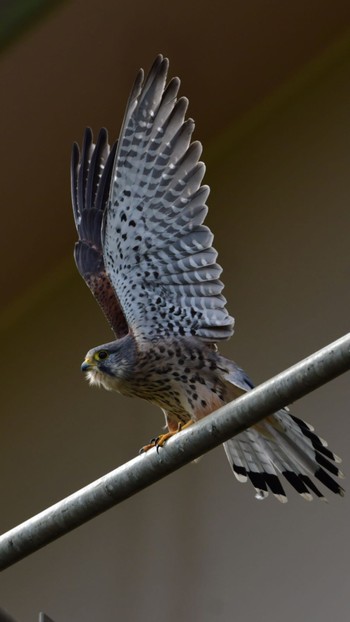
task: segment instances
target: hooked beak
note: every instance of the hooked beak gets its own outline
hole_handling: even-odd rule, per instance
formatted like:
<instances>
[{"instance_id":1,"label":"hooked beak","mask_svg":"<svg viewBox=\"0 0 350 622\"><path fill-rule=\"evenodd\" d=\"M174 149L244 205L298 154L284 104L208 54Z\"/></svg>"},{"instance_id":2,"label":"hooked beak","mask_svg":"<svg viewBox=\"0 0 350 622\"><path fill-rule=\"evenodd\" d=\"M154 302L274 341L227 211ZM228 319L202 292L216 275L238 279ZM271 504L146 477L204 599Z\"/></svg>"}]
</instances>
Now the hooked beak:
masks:
<instances>
[{"instance_id":1,"label":"hooked beak","mask_svg":"<svg viewBox=\"0 0 350 622\"><path fill-rule=\"evenodd\" d=\"M85 373L85 372L89 371L94 367L96 366L94 362L90 359L85 359L81 366L81 371Z\"/></svg>"}]
</instances>

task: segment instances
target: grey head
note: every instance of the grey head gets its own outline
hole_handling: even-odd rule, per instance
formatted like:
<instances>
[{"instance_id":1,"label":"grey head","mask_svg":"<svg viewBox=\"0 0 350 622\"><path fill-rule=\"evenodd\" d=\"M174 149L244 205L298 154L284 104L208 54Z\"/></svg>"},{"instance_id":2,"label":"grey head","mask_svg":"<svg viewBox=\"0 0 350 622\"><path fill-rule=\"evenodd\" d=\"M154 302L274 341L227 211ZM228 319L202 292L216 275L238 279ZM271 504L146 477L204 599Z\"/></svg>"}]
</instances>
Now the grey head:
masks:
<instances>
[{"instance_id":1,"label":"grey head","mask_svg":"<svg viewBox=\"0 0 350 622\"><path fill-rule=\"evenodd\" d=\"M89 350L81 367L87 379L91 385L102 386L108 390L114 390L120 393L129 393L128 389L128 385L133 375L136 359L136 347L133 339L129 334L127 336L112 342L98 346Z\"/></svg>"}]
</instances>

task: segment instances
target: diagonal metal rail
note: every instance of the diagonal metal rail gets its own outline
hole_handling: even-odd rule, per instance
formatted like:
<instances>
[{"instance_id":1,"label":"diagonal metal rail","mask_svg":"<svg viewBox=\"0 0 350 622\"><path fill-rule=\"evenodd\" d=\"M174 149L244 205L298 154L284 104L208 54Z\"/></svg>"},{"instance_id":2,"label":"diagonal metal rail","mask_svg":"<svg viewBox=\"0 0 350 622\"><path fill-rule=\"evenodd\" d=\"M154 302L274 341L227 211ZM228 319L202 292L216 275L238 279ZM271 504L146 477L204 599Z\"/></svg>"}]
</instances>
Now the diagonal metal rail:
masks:
<instances>
[{"instance_id":1,"label":"diagonal metal rail","mask_svg":"<svg viewBox=\"0 0 350 622\"><path fill-rule=\"evenodd\" d=\"M314 390L350 369L350 333L349 333L264 383L245 395L226 405L197 423L167 441L166 446L158 452L154 449L135 458L62 500L28 520L0 536L0 569L6 568L140 491L203 454L286 405Z\"/></svg>"}]
</instances>

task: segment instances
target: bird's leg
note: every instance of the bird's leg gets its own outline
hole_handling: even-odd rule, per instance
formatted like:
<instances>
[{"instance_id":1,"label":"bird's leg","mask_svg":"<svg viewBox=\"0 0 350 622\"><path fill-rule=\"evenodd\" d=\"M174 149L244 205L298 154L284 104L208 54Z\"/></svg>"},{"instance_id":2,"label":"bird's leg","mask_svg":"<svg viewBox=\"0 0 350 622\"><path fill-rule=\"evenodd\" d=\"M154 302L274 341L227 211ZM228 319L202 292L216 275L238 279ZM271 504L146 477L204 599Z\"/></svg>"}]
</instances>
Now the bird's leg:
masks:
<instances>
[{"instance_id":1,"label":"bird's leg","mask_svg":"<svg viewBox=\"0 0 350 622\"><path fill-rule=\"evenodd\" d=\"M155 445L157 447L157 451L161 446L162 448L164 444L169 438L193 424L193 422L190 418L190 420L184 424L178 423L178 428L174 431L169 431L166 433L159 436L156 440Z\"/></svg>"},{"instance_id":2,"label":"bird's leg","mask_svg":"<svg viewBox=\"0 0 350 622\"><path fill-rule=\"evenodd\" d=\"M176 429L170 430L164 434L162 434L155 438L151 440L149 444L142 447L139 453L145 453L150 449L156 447L158 452L160 447L164 447L163 446L167 440L179 432L185 429L194 423L191 419L183 425L181 422L179 422Z\"/></svg>"}]
</instances>

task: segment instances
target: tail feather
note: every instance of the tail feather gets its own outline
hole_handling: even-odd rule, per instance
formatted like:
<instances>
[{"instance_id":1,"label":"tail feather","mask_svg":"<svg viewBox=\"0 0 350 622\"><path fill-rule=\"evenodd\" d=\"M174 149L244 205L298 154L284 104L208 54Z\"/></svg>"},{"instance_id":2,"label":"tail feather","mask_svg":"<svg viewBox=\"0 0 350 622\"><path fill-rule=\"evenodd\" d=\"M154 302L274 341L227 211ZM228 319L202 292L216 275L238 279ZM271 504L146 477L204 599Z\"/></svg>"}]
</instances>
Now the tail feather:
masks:
<instances>
[{"instance_id":1,"label":"tail feather","mask_svg":"<svg viewBox=\"0 0 350 622\"><path fill-rule=\"evenodd\" d=\"M278 466L275 461L273 461L266 447L266 440L253 428L246 430L246 432L248 439L253 447L255 447L255 468L260 465L261 467L260 487L264 478L267 488L266 490L270 489L274 496L281 502L285 502L287 499L284 489L278 478ZM252 482L252 476L248 476ZM257 495L259 499L261 497Z\"/></svg>"},{"instance_id":2,"label":"tail feather","mask_svg":"<svg viewBox=\"0 0 350 622\"><path fill-rule=\"evenodd\" d=\"M304 429L300 426L295 428L295 418L291 416L287 410L283 410L266 419L266 426L276 437L278 441L281 436L293 452L294 457L300 460L303 466L309 470L310 474L317 477L316 473L325 469L337 477L344 478L343 474L334 462L340 462L340 459L327 448L327 459L325 458L321 451L326 449L324 446L325 441L313 433L311 440L309 434L304 435L299 432ZM334 485L329 488L334 491ZM301 420L297 420L297 427ZM323 468L319 469L318 465Z\"/></svg>"},{"instance_id":3,"label":"tail feather","mask_svg":"<svg viewBox=\"0 0 350 622\"><path fill-rule=\"evenodd\" d=\"M306 500L311 501L313 496L309 493L311 489L318 497L324 499L324 495L319 491L310 478L314 475L314 471L312 459L308 454L304 446L301 450L299 446L292 443L290 439L276 430L272 429L272 440L267 440L267 444L269 448L271 459L275 461L278 455L280 462L280 472L302 497ZM312 486L307 485L310 481Z\"/></svg>"},{"instance_id":4,"label":"tail feather","mask_svg":"<svg viewBox=\"0 0 350 622\"><path fill-rule=\"evenodd\" d=\"M234 438L224 443L224 448L233 470L235 477L241 482L245 482L248 478L256 490L256 499L261 499L266 498L270 490L278 500L284 503L287 499L285 492L280 482L277 474L278 470L277 465L272 461L263 438L254 428L250 428Z\"/></svg>"},{"instance_id":5,"label":"tail feather","mask_svg":"<svg viewBox=\"0 0 350 622\"><path fill-rule=\"evenodd\" d=\"M337 463L341 463L342 461L340 457L336 455L328 449L328 443L323 439L314 434L314 428L306 424L300 419L290 414L290 417L300 430L299 435L300 438L308 438L311 442L314 448L315 449L331 460L333 460Z\"/></svg>"},{"instance_id":6,"label":"tail feather","mask_svg":"<svg viewBox=\"0 0 350 622\"><path fill-rule=\"evenodd\" d=\"M319 498L322 500L326 501L326 497L320 491L316 486L312 480L306 475L300 474L299 477L305 484L308 488L310 490Z\"/></svg>"},{"instance_id":7,"label":"tail feather","mask_svg":"<svg viewBox=\"0 0 350 622\"><path fill-rule=\"evenodd\" d=\"M314 432L313 428L299 419L291 415L287 409L282 409L259 424L243 432L225 443L224 447L228 458L237 479L242 482L250 480L256 491L256 497L262 499L268 496L270 490L280 502L288 501L278 475L283 475L292 487L306 500L312 500L312 494L321 499L325 499L324 495L318 488L313 480L315 478L334 493L344 496L344 490L331 476L344 477L336 465L341 460L327 448L326 443Z\"/></svg>"},{"instance_id":8,"label":"tail feather","mask_svg":"<svg viewBox=\"0 0 350 622\"><path fill-rule=\"evenodd\" d=\"M295 458L291 460L289 447L282 442L279 443L274 440L267 439L266 442L271 460L275 462L277 469L304 499L309 501L312 500L312 496L305 482L302 478L302 469ZM318 496L323 496L320 492Z\"/></svg>"}]
</instances>

